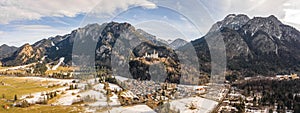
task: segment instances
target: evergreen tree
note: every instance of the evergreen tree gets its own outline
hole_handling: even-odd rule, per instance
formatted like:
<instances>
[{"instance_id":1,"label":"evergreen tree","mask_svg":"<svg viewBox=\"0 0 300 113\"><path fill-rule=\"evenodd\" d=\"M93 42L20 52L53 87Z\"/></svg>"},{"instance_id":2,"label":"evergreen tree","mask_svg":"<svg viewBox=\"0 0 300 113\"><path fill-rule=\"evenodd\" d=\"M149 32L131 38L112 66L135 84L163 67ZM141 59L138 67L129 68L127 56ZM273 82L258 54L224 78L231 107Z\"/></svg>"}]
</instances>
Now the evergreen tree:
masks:
<instances>
[{"instance_id":1,"label":"evergreen tree","mask_svg":"<svg viewBox=\"0 0 300 113\"><path fill-rule=\"evenodd\" d=\"M19 100L18 99L16 94L15 93L14 100L15 101Z\"/></svg>"},{"instance_id":2,"label":"evergreen tree","mask_svg":"<svg viewBox=\"0 0 300 113\"><path fill-rule=\"evenodd\" d=\"M73 84L71 84L69 89L72 90L73 90Z\"/></svg>"},{"instance_id":3,"label":"evergreen tree","mask_svg":"<svg viewBox=\"0 0 300 113\"><path fill-rule=\"evenodd\" d=\"M78 89L78 85L76 83L75 85L75 89Z\"/></svg>"}]
</instances>

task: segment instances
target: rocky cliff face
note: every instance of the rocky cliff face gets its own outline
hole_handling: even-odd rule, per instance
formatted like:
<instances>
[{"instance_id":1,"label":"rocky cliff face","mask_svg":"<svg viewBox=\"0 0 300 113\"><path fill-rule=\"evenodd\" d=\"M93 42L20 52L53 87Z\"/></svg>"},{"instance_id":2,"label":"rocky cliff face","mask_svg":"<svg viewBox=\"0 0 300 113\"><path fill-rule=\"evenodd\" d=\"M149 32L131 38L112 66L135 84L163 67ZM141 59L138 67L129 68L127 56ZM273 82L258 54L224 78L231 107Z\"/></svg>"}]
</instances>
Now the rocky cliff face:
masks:
<instances>
[{"instance_id":1,"label":"rocky cliff face","mask_svg":"<svg viewBox=\"0 0 300 113\"><path fill-rule=\"evenodd\" d=\"M233 14L230 14L228 15L221 21L219 21L214 24L209 31L210 32L215 32L219 30L221 29L219 28L225 28L223 27L229 28L234 30L238 30L239 29L251 19L246 15L242 14L237 15Z\"/></svg>"},{"instance_id":2,"label":"rocky cliff face","mask_svg":"<svg viewBox=\"0 0 300 113\"><path fill-rule=\"evenodd\" d=\"M145 42L139 45L133 49L133 55L129 63L130 67L130 70L131 74L135 79L148 80L152 79L153 80L157 80L156 78L162 78L162 80L157 81L165 82L180 83L180 76L181 78L180 71L180 65L179 60L174 50L171 49L164 46L157 46L153 44ZM154 70L149 69L152 68L149 66L156 66L158 67ZM155 64L160 64L161 62L162 66L160 67ZM154 74L150 74L156 71L158 71L158 73Z\"/></svg>"},{"instance_id":3,"label":"rocky cliff face","mask_svg":"<svg viewBox=\"0 0 300 113\"><path fill-rule=\"evenodd\" d=\"M35 48L28 44L26 44L24 45L19 48L10 56L6 58L2 59L3 63L2 65L6 66L9 65L13 65L17 64L22 65L27 64L29 63L38 61L42 56L42 52L38 49Z\"/></svg>"},{"instance_id":4,"label":"rocky cliff face","mask_svg":"<svg viewBox=\"0 0 300 113\"><path fill-rule=\"evenodd\" d=\"M282 73L286 73L299 72L300 68L299 61L300 53L300 48L299 44L300 36L299 31L290 26L282 24L276 17L272 15L268 17L255 17L251 19L244 15L237 15L231 14L224 18L224 20L220 21L213 25L209 33L210 34L203 37L192 42L195 47L197 51L198 56L200 60L200 64L210 64L210 58L209 49L206 40L212 38L217 38L223 40L225 44L226 50L227 62L227 66L229 73L247 76L262 75L273 75ZM204 68L201 70L210 73L210 65L202 67Z\"/></svg>"}]
</instances>

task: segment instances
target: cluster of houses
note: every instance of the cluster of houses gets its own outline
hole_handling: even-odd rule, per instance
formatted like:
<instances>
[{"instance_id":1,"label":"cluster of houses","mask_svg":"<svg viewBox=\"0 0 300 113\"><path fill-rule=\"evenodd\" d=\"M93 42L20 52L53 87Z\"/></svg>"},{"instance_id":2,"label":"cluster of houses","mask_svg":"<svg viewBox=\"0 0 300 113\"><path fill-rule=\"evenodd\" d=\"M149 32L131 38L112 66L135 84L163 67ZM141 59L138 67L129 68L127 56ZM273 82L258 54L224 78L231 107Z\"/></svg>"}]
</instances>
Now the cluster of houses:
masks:
<instances>
[{"instance_id":1,"label":"cluster of houses","mask_svg":"<svg viewBox=\"0 0 300 113\"><path fill-rule=\"evenodd\" d=\"M125 90L119 93L118 97L121 104L122 105L130 105L134 104L145 103L150 106L154 108L158 106L161 102L166 101L169 99L175 99L175 97L179 95L179 92L177 92L176 85L176 84L161 83L158 88L157 84L154 85L154 84L151 86L157 86L154 88L149 88L154 90L137 91L133 86L127 86L128 90ZM142 87L146 89L148 87ZM141 87L138 87L142 89L139 90L143 90ZM136 82L138 82L137 80ZM136 84L135 86L137 86ZM141 86L140 84L139 86ZM130 89L131 88L133 89Z\"/></svg>"},{"instance_id":2,"label":"cluster of houses","mask_svg":"<svg viewBox=\"0 0 300 113\"><path fill-rule=\"evenodd\" d=\"M247 113L268 113L268 108L264 107L258 107L257 104L257 100L258 100L263 97L261 93L256 93L252 96L249 96L247 97L238 92L236 92L233 88L232 90L225 98L222 102L218 110L219 113L225 113L240 112L239 109L243 108L244 112ZM241 108L238 108L239 107Z\"/></svg>"},{"instance_id":3,"label":"cluster of houses","mask_svg":"<svg viewBox=\"0 0 300 113\"><path fill-rule=\"evenodd\" d=\"M277 105L275 102L275 106L259 106L258 103L258 99L259 101L262 97L262 93L255 93L251 96L246 96L240 93L233 88L231 88L231 92L227 94L227 95L224 99L220 104L219 108L217 110L218 113L230 113L235 112L233 113L240 112L238 107L242 108L243 112L248 113L269 113L270 109L271 111L272 109L273 113L276 113ZM286 110L286 113L291 113L294 111L292 110Z\"/></svg>"},{"instance_id":4,"label":"cluster of houses","mask_svg":"<svg viewBox=\"0 0 300 113\"><path fill-rule=\"evenodd\" d=\"M286 74L284 75L280 75L272 76L269 77L267 76L268 77L264 76L248 77L245 77L244 80L259 80L263 79L276 80L295 80L300 78L297 74L288 74L290 75Z\"/></svg>"},{"instance_id":5,"label":"cluster of houses","mask_svg":"<svg viewBox=\"0 0 300 113\"><path fill-rule=\"evenodd\" d=\"M288 75L276 75L276 78L280 80L290 80L299 79L299 76L296 74L292 74Z\"/></svg>"},{"instance_id":6,"label":"cluster of houses","mask_svg":"<svg viewBox=\"0 0 300 113\"><path fill-rule=\"evenodd\" d=\"M152 108L155 108L163 102L170 100L179 99L198 94L204 94L206 89L203 87L192 88L192 87L187 88L186 86L170 83L156 83L153 81L141 81L132 79L128 79L128 80L123 81L120 86L126 90L124 90L118 93L118 97L121 104L122 105L130 105L142 103L145 103Z\"/></svg>"}]
</instances>

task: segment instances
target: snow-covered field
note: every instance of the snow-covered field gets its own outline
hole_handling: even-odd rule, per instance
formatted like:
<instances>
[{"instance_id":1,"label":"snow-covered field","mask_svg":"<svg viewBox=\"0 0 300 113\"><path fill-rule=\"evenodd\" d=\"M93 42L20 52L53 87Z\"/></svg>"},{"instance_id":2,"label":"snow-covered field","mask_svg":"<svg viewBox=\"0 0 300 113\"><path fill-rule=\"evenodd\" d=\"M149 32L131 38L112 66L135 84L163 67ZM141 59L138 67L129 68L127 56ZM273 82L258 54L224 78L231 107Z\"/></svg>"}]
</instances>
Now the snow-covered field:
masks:
<instances>
[{"instance_id":1,"label":"snow-covered field","mask_svg":"<svg viewBox=\"0 0 300 113\"><path fill-rule=\"evenodd\" d=\"M174 100L170 102L170 108L176 111L180 110L180 113L209 113L217 106L218 102L211 100L199 97L189 97L191 98L187 98L176 100ZM190 107L188 106L191 106L191 104L194 104L197 109L192 110L188 108Z\"/></svg>"},{"instance_id":2,"label":"snow-covered field","mask_svg":"<svg viewBox=\"0 0 300 113\"><path fill-rule=\"evenodd\" d=\"M136 105L134 106L130 106L122 107L124 106L118 107L113 107L110 111L109 109L110 113L156 113L156 112L146 105ZM102 113L108 113L108 111L104 112Z\"/></svg>"},{"instance_id":3,"label":"snow-covered field","mask_svg":"<svg viewBox=\"0 0 300 113\"><path fill-rule=\"evenodd\" d=\"M62 95L61 98L60 98L53 104L56 105L72 105L72 103L80 100L80 98L76 96L78 95L77 93L81 90L77 89L74 89L76 90L68 90L64 92L66 93ZM75 95L72 95L73 92Z\"/></svg>"},{"instance_id":4,"label":"snow-covered field","mask_svg":"<svg viewBox=\"0 0 300 113\"><path fill-rule=\"evenodd\" d=\"M73 79L56 79L52 78L32 77L21 77L21 78L39 81L49 81L54 83L52 84L62 84L66 83L71 84L77 84L79 89L68 90L69 86L67 86L55 89L48 92L59 91L60 97L51 104L54 105L71 105L75 102L84 99L85 97L89 97L93 99L93 101L83 101L85 105L89 106L87 110L92 112L96 112L98 108L110 106L111 108L110 112L113 113L155 113L155 111L150 108L146 105L122 106L121 106L117 95L113 93L113 96L109 98L111 100L107 104L106 90L103 90L104 84L100 83L95 79L91 79L84 81L79 82L81 83L72 83ZM176 111L180 111L182 113L209 113L217 106L218 102L216 101L200 97L191 97L175 100L170 101L170 108ZM34 103L42 100L46 97L41 93L45 94L47 92L38 92L30 94L34 97L32 98L25 98L29 95L23 95L20 99L25 99L30 103ZM110 90L118 89L116 90L123 90L118 85L109 83ZM198 86L180 85L180 87L188 87L192 89L202 88L207 86ZM89 90L84 90L88 84L93 85ZM120 77L115 77L119 80L126 80L126 78ZM195 109L190 109L191 104L197 108ZM215 90L217 88L211 88ZM60 93L64 92L64 94ZM220 91L223 92L225 91Z\"/></svg>"},{"instance_id":5,"label":"snow-covered field","mask_svg":"<svg viewBox=\"0 0 300 113\"><path fill-rule=\"evenodd\" d=\"M105 84L99 83L95 84L94 84L92 89L84 91L80 91L79 89L75 90L70 90L64 91L67 93L63 95L62 96L62 97L57 100L56 105L72 105L73 102L86 97L89 96L96 101L94 102L85 103L88 104L86 105L97 107L103 107L108 106L106 94L106 91L103 89L104 85ZM113 94L113 95L110 99L109 105L112 106L120 106L120 103L116 94ZM109 84L111 90L115 89L120 90L122 89L118 86L114 84ZM84 87L82 86L87 85L84 83L79 83L78 86L80 87ZM89 80L88 82L90 83L94 81L95 80ZM78 94L81 97L77 97ZM74 94L75 92L75 95L72 95L72 93ZM82 89L84 88L80 88Z\"/></svg>"},{"instance_id":6,"label":"snow-covered field","mask_svg":"<svg viewBox=\"0 0 300 113\"><path fill-rule=\"evenodd\" d=\"M119 85L109 83L109 85L110 89L115 90L113 89L121 90L123 89L118 86Z\"/></svg>"},{"instance_id":7,"label":"snow-covered field","mask_svg":"<svg viewBox=\"0 0 300 113\"><path fill-rule=\"evenodd\" d=\"M216 85L211 85L207 87L207 93L203 95L205 98L211 99L217 101L219 101L223 99L228 92L229 91L224 85L220 84L218 86L218 84Z\"/></svg>"},{"instance_id":8,"label":"snow-covered field","mask_svg":"<svg viewBox=\"0 0 300 113\"><path fill-rule=\"evenodd\" d=\"M120 76L114 76L116 79L122 82L123 82L129 79L129 78L124 77Z\"/></svg>"},{"instance_id":9,"label":"snow-covered field","mask_svg":"<svg viewBox=\"0 0 300 113\"><path fill-rule=\"evenodd\" d=\"M25 95L21 96L20 100L21 99L25 99L28 103L35 104L36 102L40 102L44 100L46 97L46 95L42 95L42 94L46 94L47 92L45 91L43 92L38 92L31 94L32 98L25 98L30 95ZM69 87L61 87L63 88L59 88L54 90L48 91L49 92L59 91L63 91Z\"/></svg>"},{"instance_id":10,"label":"snow-covered field","mask_svg":"<svg viewBox=\"0 0 300 113\"><path fill-rule=\"evenodd\" d=\"M40 92L34 92L31 94L21 96L20 100L21 99L24 99L28 101L30 103L35 103L39 101L44 100L46 97L46 95L42 95L42 94L46 94L48 92L60 91L60 95L61 91L65 91L65 90L70 87L62 87L52 90ZM43 81L47 81L51 82L48 84L58 84L62 85L66 83L70 84L73 80L74 79L59 79L51 78L35 77L20 77L18 78L23 79L35 81L39 82ZM31 96L31 98L26 98L27 96Z\"/></svg>"}]
</instances>

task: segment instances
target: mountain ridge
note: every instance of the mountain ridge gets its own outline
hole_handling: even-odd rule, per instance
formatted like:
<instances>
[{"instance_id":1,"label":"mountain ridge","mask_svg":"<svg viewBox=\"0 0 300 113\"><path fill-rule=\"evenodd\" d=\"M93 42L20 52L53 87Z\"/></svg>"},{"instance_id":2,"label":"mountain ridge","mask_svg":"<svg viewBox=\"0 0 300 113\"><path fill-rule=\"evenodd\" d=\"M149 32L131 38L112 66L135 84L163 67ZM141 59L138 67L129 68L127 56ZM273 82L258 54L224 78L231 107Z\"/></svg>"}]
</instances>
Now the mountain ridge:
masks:
<instances>
[{"instance_id":1,"label":"mountain ridge","mask_svg":"<svg viewBox=\"0 0 300 113\"><path fill-rule=\"evenodd\" d=\"M18 49L18 48L14 46L11 46L4 44L0 46L0 60L9 56ZM1 65L3 64L1 63L0 63Z\"/></svg>"},{"instance_id":2,"label":"mountain ridge","mask_svg":"<svg viewBox=\"0 0 300 113\"><path fill-rule=\"evenodd\" d=\"M259 75L263 75L268 76L283 73L287 74L292 73L299 73L300 69L300 60L298 60L300 56L300 45L299 47L300 41L299 42L300 32L291 26L285 25L281 22L273 15L266 17L256 17L249 19L243 15L236 15L232 14L227 16L222 20L213 25L210 31L210 35L206 35L199 39L192 41L192 43L195 47L199 58L200 65L202 64L203 71L210 74L210 55L208 45L205 40L210 39L220 39L224 40L225 47L226 47L227 65L229 75L254 76ZM230 20L237 17L243 17L243 20L236 20L238 21L242 21L243 24L231 24L234 23L242 23L240 22L235 22ZM208 66L203 66L203 64L208 64Z\"/></svg>"},{"instance_id":3,"label":"mountain ridge","mask_svg":"<svg viewBox=\"0 0 300 113\"><path fill-rule=\"evenodd\" d=\"M178 48L183 46L187 44L188 42L186 40L179 38L176 39L169 44L170 47L174 49L178 49Z\"/></svg>"},{"instance_id":4,"label":"mountain ridge","mask_svg":"<svg viewBox=\"0 0 300 113\"><path fill-rule=\"evenodd\" d=\"M279 21L273 14L267 17L255 17L250 19L247 15L241 14L229 14L222 20L215 23L206 35L191 42L195 49L198 56L191 56L198 58L201 73L211 74L211 60L210 49L206 40L209 39L214 39L223 40L226 48L227 70L227 75L235 75L248 76L263 75L268 76L283 73L299 73L300 69L300 32L296 29ZM130 48L136 47L142 42L150 43L156 45L150 48L154 49L158 46L165 46L169 48L165 42L160 42L155 36L135 27L128 23L124 23L110 22L111 23L96 24L89 24L82 28L77 29L68 34L61 36L50 37L50 38L41 40L31 45L27 44L19 48L11 55L2 59L1 61L4 66L27 64L38 61L43 57L46 56L48 62L56 61L63 57L65 58L64 63L66 65L72 65L72 56L77 55L76 58L81 59L79 53L95 52L95 58L93 62L86 62L86 64L93 65L94 61L96 66L111 68L111 57L113 48L116 43L123 45L127 45ZM126 55L132 55L134 52L121 53L129 50L125 48L119 48L120 53L116 53L117 59L123 60ZM86 48L95 48L95 50L89 49L83 49L78 51L74 51L74 42ZM179 50L185 48L187 44L186 45L180 43L181 47L173 48ZM144 46L140 46L139 51L146 51ZM28 53L25 57L17 53ZM129 63L129 61L124 61L119 65L125 65L125 63ZM122 39L122 42L118 42L117 39ZM20 51L30 50L26 52L22 52ZM95 47L91 45L95 43ZM33 51L37 53L32 54ZM81 42L77 40L79 38Z\"/></svg>"}]
</instances>

